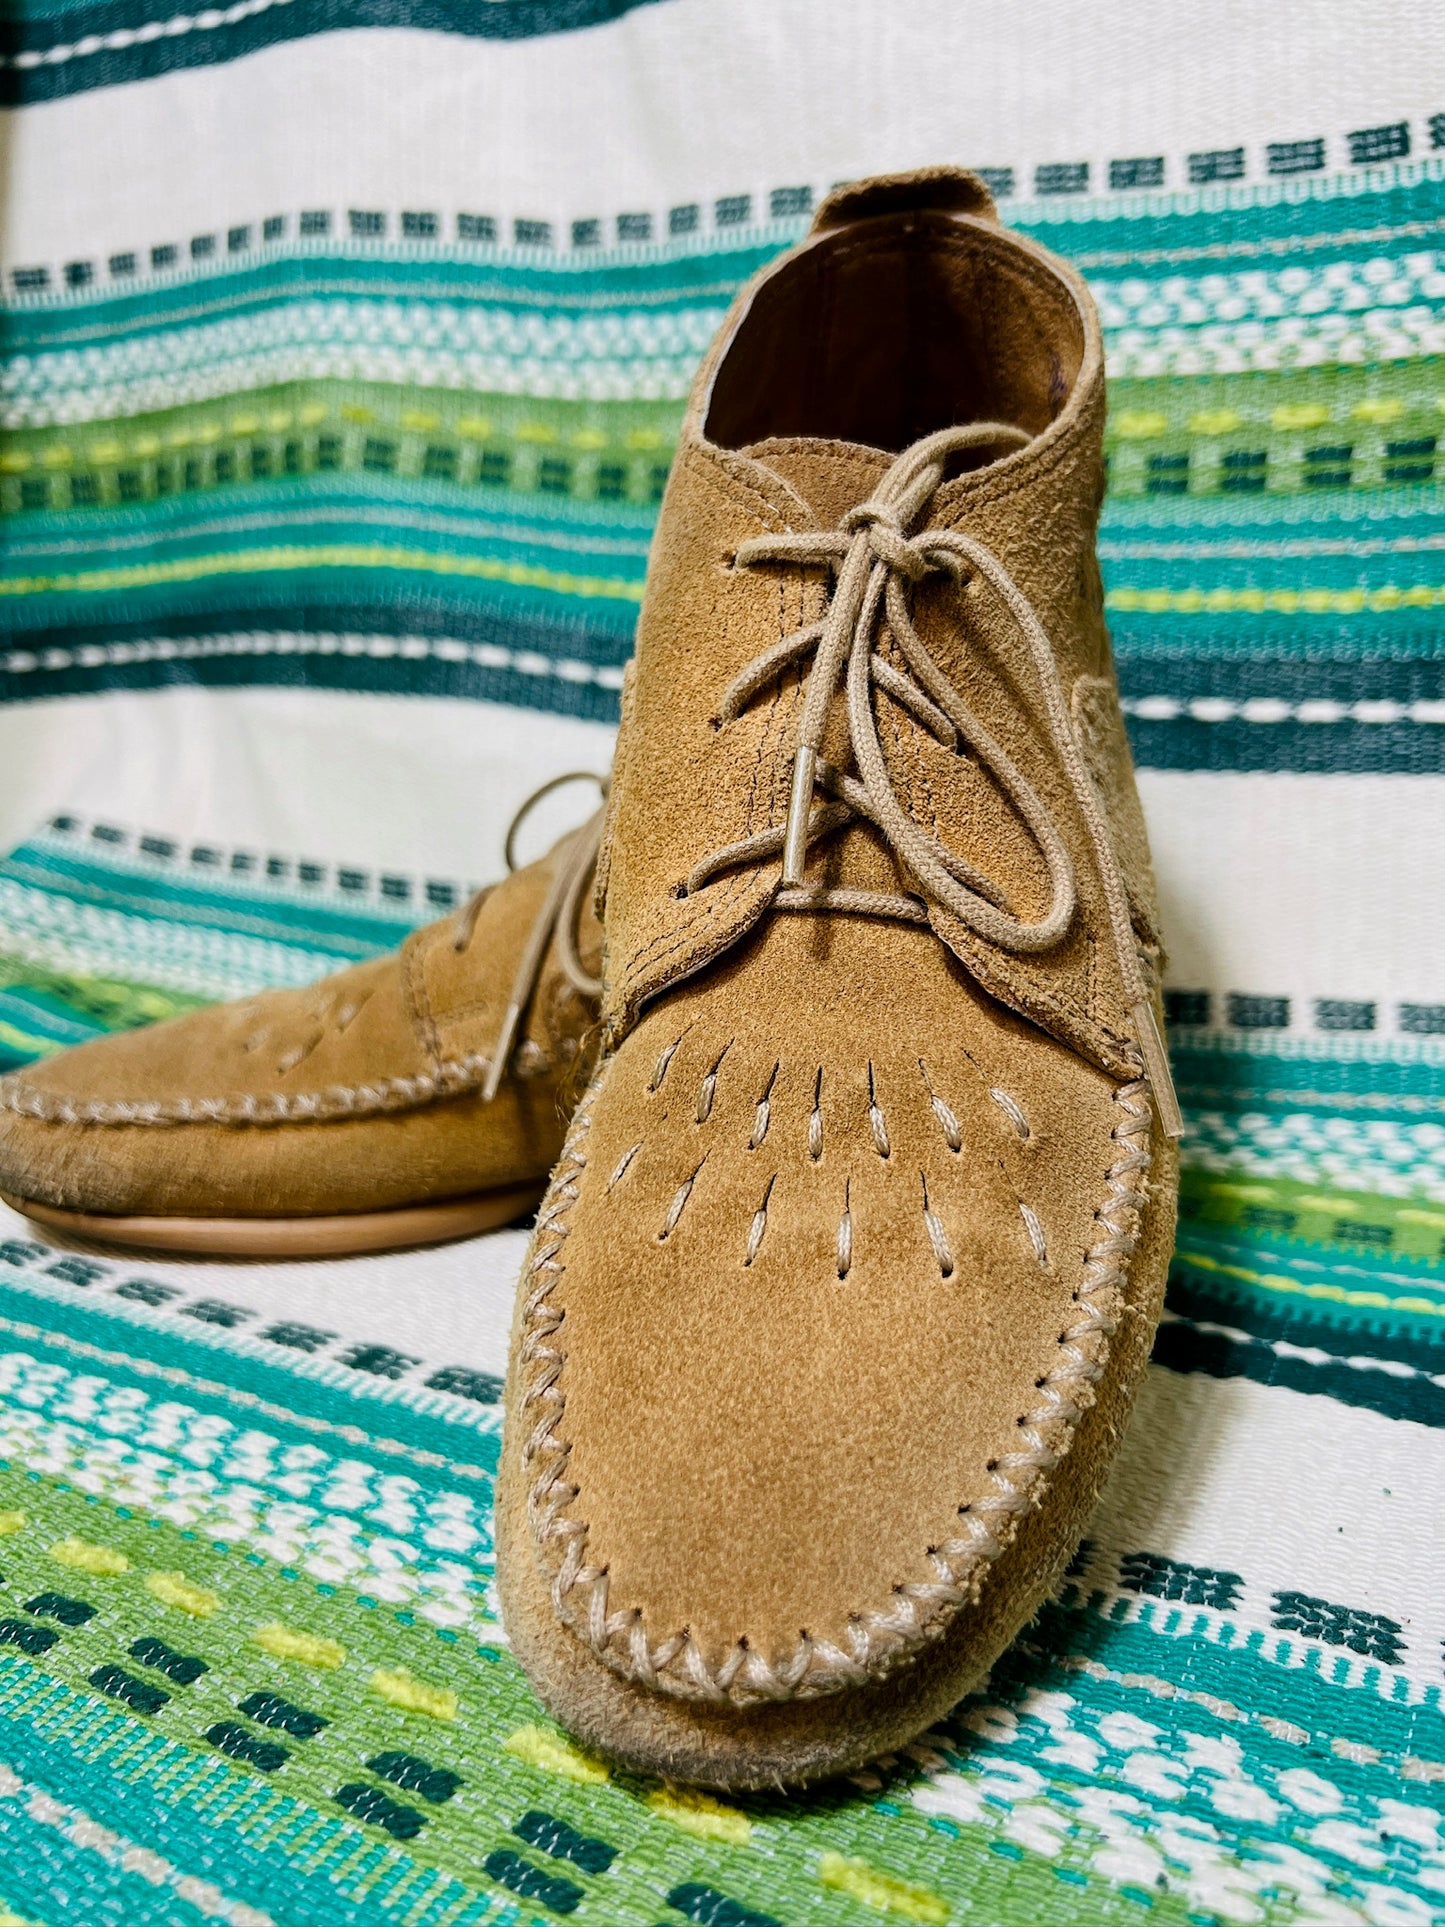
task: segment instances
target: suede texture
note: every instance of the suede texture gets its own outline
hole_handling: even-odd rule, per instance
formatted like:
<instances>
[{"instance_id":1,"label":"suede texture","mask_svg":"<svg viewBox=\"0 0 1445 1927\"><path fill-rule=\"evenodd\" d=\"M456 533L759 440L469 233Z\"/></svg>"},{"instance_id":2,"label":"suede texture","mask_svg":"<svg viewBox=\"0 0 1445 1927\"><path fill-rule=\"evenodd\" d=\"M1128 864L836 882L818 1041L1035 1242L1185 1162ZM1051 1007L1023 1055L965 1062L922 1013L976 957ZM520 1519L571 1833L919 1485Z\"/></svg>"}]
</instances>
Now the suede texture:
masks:
<instances>
[{"instance_id":1,"label":"suede texture","mask_svg":"<svg viewBox=\"0 0 1445 1927\"><path fill-rule=\"evenodd\" d=\"M546 1706L586 1745L634 1771L725 1791L800 1786L854 1770L900 1749L982 1684L989 1668L1063 1578L1125 1431L1135 1391L1144 1373L1160 1311L1175 1223L1172 1196L1178 1156L1167 1143L1160 1152L1107 1374L1079 1424L1067 1457L1020 1525L1006 1557L993 1566L971 1612L957 1617L910 1659L883 1669L873 1681L842 1696L737 1706L713 1705L637 1689L560 1620L534 1551L527 1487L518 1453L504 1453L495 1505L499 1580L511 1646Z\"/></svg>"},{"instance_id":2,"label":"suede texture","mask_svg":"<svg viewBox=\"0 0 1445 1927\"><path fill-rule=\"evenodd\" d=\"M634 1767L736 1786L819 1776L908 1737L983 1673L1073 1550L1145 1361L1173 1235L1174 1157L1154 1123L1109 892L1151 977L1158 953L1148 854L1118 709L1092 542L1101 492L1102 365L1093 306L1070 272L996 226L972 177L936 173L854 189L822 210L818 235L744 289L698 378L654 547L613 782L604 864L607 1057L580 1107L542 1212L518 1307L504 1453L499 1582L516 1649L558 1717ZM1103 862L1014 619L987 581L926 576L911 593L912 617L936 664L1043 799L1075 872L1075 913L1058 941L1028 954L988 941L929 901L926 922L779 909L776 852L688 882L713 851L782 828L811 653L724 717L721 694L747 664L826 611L831 577L819 566L749 566L737 553L750 537L839 526L913 439L974 419L1018 424L1032 437L1016 454L968 457L937 487L921 521L986 543L1042 620L1111 851ZM1019 915L1039 916L1049 893L1039 845L985 760L942 745L902 704L874 691L888 778L908 814L989 878ZM873 825L857 820L813 849L809 873L837 889L896 892L913 887ZM829 714L822 754L846 769L850 742L841 696Z\"/></svg>"},{"instance_id":3,"label":"suede texture","mask_svg":"<svg viewBox=\"0 0 1445 1927\"><path fill-rule=\"evenodd\" d=\"M577 993L560 965L554 936L504 1081L490 1104L479 1094L522 948L547 895L562 846L488 891L463 950L456 916L414 933L398 951L299 989L275 991L78 1046L0 1080L0 1190L16 1200L94 1214L205 1218L303 1218L383 1211L535 1183L539 1194L558 1153L596 1031L596 1002ZM578 923L578 954L593 972L600 966L601 930L588 907Z\"/></svg>"}]
</instances>

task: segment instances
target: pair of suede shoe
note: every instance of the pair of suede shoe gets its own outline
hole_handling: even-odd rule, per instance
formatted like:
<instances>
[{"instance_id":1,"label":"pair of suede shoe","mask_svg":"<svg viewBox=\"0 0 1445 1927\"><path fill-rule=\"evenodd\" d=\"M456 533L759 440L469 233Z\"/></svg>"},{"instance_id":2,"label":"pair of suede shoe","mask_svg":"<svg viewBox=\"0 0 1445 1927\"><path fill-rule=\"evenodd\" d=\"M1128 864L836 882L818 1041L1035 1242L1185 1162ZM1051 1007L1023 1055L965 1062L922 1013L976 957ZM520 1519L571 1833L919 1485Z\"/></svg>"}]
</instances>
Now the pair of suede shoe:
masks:
<instances>
[{"instance_id":1,"label":"pair of suede shoe","mask_svg":"<svg viewBox=\"0 0 1445 1927\"><path fill-rule=\"evenodd\" d=\"M388 959L322 983L77 1049L0 1083L0 1188L24 1212L95 1238L252 1252L364 1248L485 1228L542 1199L518 1299L498 1508L499 1585L512 1645L545 1702L582 1740L636 1769L727 1788L796 1783L850 1768L904 1743L973 1687L1058 1578L1079 1539L1147 1359L1172 1242L1178 1120L1158 1026L1159 936L1148 852L1115 686L1095 553L1104 397L1099 323L1069 268L999 225L982 182L946 169L839 190L803 242L743 289L698 376L659 523L605 818Z\"/></svg>"}]
</instances>

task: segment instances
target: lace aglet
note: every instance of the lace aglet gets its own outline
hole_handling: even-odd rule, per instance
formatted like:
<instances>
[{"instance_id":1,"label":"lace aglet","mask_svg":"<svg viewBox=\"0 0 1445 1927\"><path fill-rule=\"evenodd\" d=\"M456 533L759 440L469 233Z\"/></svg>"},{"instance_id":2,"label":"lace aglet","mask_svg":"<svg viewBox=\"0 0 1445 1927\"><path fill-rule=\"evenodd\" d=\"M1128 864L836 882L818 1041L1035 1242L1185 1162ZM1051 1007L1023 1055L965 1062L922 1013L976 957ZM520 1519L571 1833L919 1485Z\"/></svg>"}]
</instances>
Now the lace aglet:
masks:
<instances>
[{"instance_id":1,"label":"lace aglet","mask_svg":"<svg viewBox=\"0 0 1445 1927\"><path fill-rule=\"evenodd\" d=\"M511 1057L521 1016L521 1005L514 1001L508 1007L495 1045L481 1093L482 1101L489 1104L496 1097Z\"/></svg>"},{"instance_id":2,"label":"lace aglet","mask_svg":"<svg viewBox=\"0 0 1445 1927\"><path fill-rule=\"evenodd\" d=\"M1144 1061L1145 1075L1158 1110L1161 1125L1167 1137L1176 1141L1184 1136L1185 1128L1163 1038L1151 1002L1144 1000L1133 1006L1133 1015Z\"/></svg>"},{"instance_id":3,"label":"lace aglet","mask_svg":"<svg viewBox=\"0 0 1445 1927\"><path fill-rule=\"evenodd\" d=\"M816 751L810 747L800 746L795 759L782 862L782 883L786 888L803 884L806 866L808 833L816 768Z\"/></svg>"}]
</instances>

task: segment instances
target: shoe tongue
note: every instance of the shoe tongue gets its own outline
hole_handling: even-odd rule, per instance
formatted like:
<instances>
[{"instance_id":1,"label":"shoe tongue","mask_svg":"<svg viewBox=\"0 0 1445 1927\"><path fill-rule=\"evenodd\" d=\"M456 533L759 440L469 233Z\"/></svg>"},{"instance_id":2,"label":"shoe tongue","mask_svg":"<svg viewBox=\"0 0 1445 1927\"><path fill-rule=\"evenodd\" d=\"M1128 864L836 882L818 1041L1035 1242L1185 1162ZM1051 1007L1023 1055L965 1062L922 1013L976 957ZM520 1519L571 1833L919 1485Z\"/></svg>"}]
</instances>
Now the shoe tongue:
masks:
<instances>
[{"instance_id":1,"label":"shoe tongue","mask_svg":"<svg viewBox=\"0 0 1445 1927\"><path fill-rule=\"evenodd\" d=\"M780 477L806 502L823 528L834 528L849 509L868 498L896 458L885 451L857 444L812 437L777 437L758 442L741 451Z\"/></svg>"}]
</instances>

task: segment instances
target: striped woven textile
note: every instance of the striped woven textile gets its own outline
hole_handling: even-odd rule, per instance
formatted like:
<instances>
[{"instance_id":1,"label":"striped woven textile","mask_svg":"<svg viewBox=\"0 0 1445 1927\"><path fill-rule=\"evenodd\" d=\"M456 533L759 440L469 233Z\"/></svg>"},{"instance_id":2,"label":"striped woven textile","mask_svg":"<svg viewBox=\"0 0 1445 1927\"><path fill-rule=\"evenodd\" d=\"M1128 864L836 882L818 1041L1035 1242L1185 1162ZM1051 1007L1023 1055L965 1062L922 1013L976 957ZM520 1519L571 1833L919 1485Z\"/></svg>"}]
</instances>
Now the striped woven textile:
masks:
<instances>
[{"instance_id":1,"label":"striped woven textile","mask_svg":"<svg viewBox=\"0 0 1445 1927\"><path fill-rule=\"evenodd\" d=\"M380 953L496 871L509 812L546 775L606 764L655 513L691 372L737 284L798 234L832 182L886 167L958 160L987 172L1007 218L1078 263L1100 301L1112 381L1103 575L1170 941L1170 1041L1188 1119L1180 1242L1154 1362L1119 1464L1066 1585L977 1694L900 1758L815 1793L721 1800L608 1771L546 1718L507 1651L492 1591L489 1505L519 1231L417 1255L268 1266L125 1260L56 1247L0 1207L0 1927L519 1927L571 1918L600 1927L1116 1927L1427 1927L1445 1916L1445 965L1445 13L1412 0L1338 10L997 0L794 0L264 0L172 13L145 0L4 0L0 18L6 180L0 268L0 1065Z\"/></svg>"}]
</instances>

